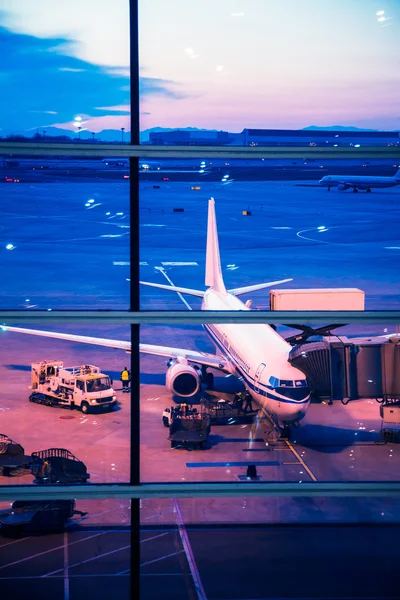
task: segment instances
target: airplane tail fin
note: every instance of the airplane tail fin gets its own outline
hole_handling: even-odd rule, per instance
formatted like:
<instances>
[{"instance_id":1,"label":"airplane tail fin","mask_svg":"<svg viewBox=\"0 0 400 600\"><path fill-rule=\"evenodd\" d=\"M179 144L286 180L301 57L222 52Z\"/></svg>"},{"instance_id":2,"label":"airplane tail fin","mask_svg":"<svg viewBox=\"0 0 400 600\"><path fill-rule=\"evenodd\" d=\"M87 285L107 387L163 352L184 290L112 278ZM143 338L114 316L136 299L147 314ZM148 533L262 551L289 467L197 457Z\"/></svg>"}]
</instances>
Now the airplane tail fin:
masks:
<instances>
[{"instance_id":1,"label":"airplane tail fin","mask_svg":"<svg viewBox=\"0 0 400 600\"><path fill-rule=\"evenodd\" d=\"M394 176L394 178L396 181L400 181L400 168Z\"/></svg>"},{"instance_id":2,"label":"airplane tail fin","mask_svg":"<svg viewBox=\"0 0 400 600\"><path fill-rule=\"evenodd\" d=\"M215 199L210 197L208 205L208 220L207 237L206 260L206 264L205 285L213 289L218 292L227 293L223 279L220 258L218 235L215 210Z\"/></svg>"}]
</instances>

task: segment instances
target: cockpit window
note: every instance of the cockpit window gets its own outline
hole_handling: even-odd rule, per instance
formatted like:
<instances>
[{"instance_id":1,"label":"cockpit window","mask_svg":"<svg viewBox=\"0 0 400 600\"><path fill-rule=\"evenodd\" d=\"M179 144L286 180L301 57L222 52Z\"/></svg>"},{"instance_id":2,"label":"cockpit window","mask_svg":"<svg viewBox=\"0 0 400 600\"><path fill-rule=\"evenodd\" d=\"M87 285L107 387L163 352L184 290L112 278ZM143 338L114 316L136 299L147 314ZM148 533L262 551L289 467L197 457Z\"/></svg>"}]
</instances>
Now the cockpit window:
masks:
<instances>
[{"instance_id":1,"label":"cockpit window","mask_svg":"<svg viewBox=\"0 0 400 600\"><path fill-rule=\"evenodd\" d=\"M295 387L307 387L307 385L308 385L306 380L295 380Z\"/></svg>"},{"instance_id":2,"label":"cockpit window","mask_svg":"<svg viewBox=\"0 0 400 600\"><path fill-rule=\"evenodd\" d=\"M274 388L280 387L279 386L279 379L275 377L271 376L269 380L270 385Z\"/></svg>"},{"instance_id":3,"label":"cockpit window","mask_svg":"<svg viewBox=\"0 0 400 600\"><path fill-rule=\"evenodd\" d=\"M294 387L293 380L280 380L280 387Z\"/></svg>"}]
</instances>

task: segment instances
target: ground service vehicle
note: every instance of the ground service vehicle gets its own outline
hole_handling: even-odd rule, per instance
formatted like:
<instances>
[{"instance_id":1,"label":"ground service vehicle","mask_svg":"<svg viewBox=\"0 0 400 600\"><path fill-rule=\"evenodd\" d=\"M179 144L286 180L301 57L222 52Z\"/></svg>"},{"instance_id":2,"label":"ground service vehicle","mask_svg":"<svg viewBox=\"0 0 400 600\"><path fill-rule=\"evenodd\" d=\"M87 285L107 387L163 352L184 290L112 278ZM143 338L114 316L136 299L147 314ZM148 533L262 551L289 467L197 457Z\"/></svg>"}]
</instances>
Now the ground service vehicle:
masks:
<instances>
[{"instance_id":1,"label":"ground service vehicle","mask_svg":"<svg viewBox=\"0 0 400 600\"><path fill-rule=\"evenodd\" d=\"M9 476L20 473L22 469L26 469L30 465L31 457L25 454L24 449L21 445L14 441L5 434L0 434L0 473L4 476Z\"/></svg>"},{"instance_id":2,"label":"ground service vehicle","mask_svg":"<svg viewBox=\"0 0 400 600\"><path fill-rule=\"evenodd\" d=\"M45 530L50 531L56 531L64 528L65 522L76 514L83 516L87 514L81 511L75 510L75 500L54 500L52 501L15 501L12 505L11 509L0 514L0 518L1 532L6 535L22 535L27 533Z\"/></svg>"},{"instance_id":3,"label":"ground service vehicle","mask_svg":"<svg viewBox=\"0 0 400 600\"><path fill-rule=\"evenodd\" d=\"M183 447L188 448L202 448L210 433L211 425L211 420L209 415L203 412L199 412L196 408L190 408L185 404L179 406L171 407L171 409L166 409L163 413L163 424L169 428L169 439L171 443L171 448Z\"/></svg>"},{"instance_id":4,"label":"ground service vehicle","mask_svg":"<svg viewBox=\"0 0 400 600\"><path fill-rule=\"evenodd\" d=\"M31 459L31 471L34 478L34 482L40 484L78 484L85 483L90 477L85 464L81 461L69 451L63 448L52 448L40 451L33 452Z\"/></svg>"},{"instance_id":5,"label":"ground service vehicle","mask_svg":"<svg viewBox=\"0 0 400 600\"><path fill-rule=\"evenodd\" d=\"M99 368L92 365L83 365L75 367L64 367L62 361L44 361L32 364L32 380L30 401L49 405L62 406L81 409L84 414L96 408L111 409L116 405L116 395L109 376L101 372Z\"/></svg>"}]
</instances>

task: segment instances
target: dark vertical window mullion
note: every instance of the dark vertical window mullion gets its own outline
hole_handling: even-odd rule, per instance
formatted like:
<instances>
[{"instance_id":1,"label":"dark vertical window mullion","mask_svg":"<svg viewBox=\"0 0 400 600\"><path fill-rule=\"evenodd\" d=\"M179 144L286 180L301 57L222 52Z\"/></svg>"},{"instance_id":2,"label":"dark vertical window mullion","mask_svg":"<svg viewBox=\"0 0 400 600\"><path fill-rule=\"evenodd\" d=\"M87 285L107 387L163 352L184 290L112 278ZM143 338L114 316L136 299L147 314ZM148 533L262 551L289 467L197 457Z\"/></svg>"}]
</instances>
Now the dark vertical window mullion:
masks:
<instances>
[{"instance_id":1,"label":"dark vertical window mullion","mask_svg":"<svg viewBox=\"0 0 400 600\"><path fill-rule=\"evenodd\" d=\"M139 325L131 325L131 390L130 399L131 403L130 444L131 457L130 466L130 485L138 485L140 481L140 418L139 404L140 382L139 335ZM130 158L130 311L136 311L140 310L139 285L139 257L140 253L139 230L139 163L138 158ZM130 103L131 121L130 144L139 144L139 53L138 0L129 0L130 20ZM130 572L130 597L139 600L140 596L140 503L138 499L131 499L131 549Z\"/></svg>"}]
</instances>

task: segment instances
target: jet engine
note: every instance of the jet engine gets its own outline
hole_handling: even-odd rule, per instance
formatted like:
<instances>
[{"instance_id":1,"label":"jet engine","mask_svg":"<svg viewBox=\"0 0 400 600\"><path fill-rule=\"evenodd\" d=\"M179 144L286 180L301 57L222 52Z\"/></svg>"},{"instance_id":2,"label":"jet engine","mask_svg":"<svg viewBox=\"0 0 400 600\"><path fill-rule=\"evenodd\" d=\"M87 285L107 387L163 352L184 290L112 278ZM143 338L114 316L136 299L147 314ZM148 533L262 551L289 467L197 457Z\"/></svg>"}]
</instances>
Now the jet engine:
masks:
<instances>
[{"instance_id":1,"label":"jet engine","mask_svg":"<svg viewBox=\"0 0 400 600\"><path fill-rule=\"evenodd\" d=\"M343 183L339 183L337 187L337 188L339 191L343 191L347 190L349 186L347 186L347 185Z\"/></svg>"},{"instance_id":2,"label":"jet engine","mask_svg":"<svg viewBox=\"0 0 400 600\"><path fill-rule=\"evenodd\" d=\"M166 376L166 386L172 393L182 397L190 397L195 395L200 389L202 382L201 370L197 367L188 364L187 361L178 361L170 361L167 363L169 367Z\"/></svg>"}]
</instances>

